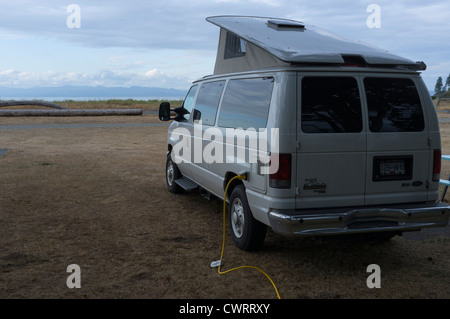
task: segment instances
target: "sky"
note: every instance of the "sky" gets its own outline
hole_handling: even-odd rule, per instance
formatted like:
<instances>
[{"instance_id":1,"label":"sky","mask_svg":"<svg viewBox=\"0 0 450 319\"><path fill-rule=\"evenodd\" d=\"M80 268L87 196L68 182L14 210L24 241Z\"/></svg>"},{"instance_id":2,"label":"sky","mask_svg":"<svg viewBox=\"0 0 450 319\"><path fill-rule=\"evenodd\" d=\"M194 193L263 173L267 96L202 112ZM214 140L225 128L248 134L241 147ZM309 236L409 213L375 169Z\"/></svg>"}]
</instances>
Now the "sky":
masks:
<instances>
[{"instance_id":1,"label":"sky","mask_svg":"<svg viewBox=\"0 0 450 319\"><path fill-rule=\"evenodd\" d=\"M341 35L365 42L414 61L424 61L428 69L421 74L429 90L433 90L439 75L445 80L450 73L450 0L419 0L314 0L146 0L0 0L0 8L2 15L0 22L0 87L28 88L39 86L63 86L67 85L86 86L128 87L136 86L172 88L185 90L189 89L191 82L213 72L218 42L219 28L205 20L208 16L225 15L261 16L292 19L332 31Z\"/></svg>"}]
</instances>

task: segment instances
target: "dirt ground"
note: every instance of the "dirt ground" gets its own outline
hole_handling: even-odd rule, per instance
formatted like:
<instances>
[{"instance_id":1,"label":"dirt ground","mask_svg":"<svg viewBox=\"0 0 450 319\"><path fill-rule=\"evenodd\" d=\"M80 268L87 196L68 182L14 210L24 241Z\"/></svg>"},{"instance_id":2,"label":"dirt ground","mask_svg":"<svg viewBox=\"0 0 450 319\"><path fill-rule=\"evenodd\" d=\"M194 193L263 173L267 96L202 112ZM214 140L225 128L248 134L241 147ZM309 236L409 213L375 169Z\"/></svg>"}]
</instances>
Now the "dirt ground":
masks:
<instances>
[{"instance_id":1,"label":"dirt ground","mask_svg":"<svg viewBox=\"0 0 450 319\"><path fill-rule=\"evenodd\" d=\"M208 201L197 193L174 195L167 191L165 183L166 126L127 126L119 124L142 124L159 122L154 114L135 117L55 118L0 118L0 148L8 150L0 159L0 298L88 298L203 299L242 298L273 299L277 297L271 283L260 273L251 269L243 269L222 276L209 264L220 257L222 229L222 201L216 200ZM378 298L383 299L450 298L450 235L434 233L423 238L397 237L384 243L342 238L284 238L269 230L264 247L260 251L248 253L237 250L227 234L223 270L242 265L257 266L269 274L284 299L309 298ZM81 270L81 289L69 289L65 283L68 277L67 266L77 263ZM366 269L372 263L381 267L381 289L368 289L366 282L369 274ZM445 154L450 154L450 122L441 124ZM450 173L450 165L443 162L443 175ZM66 124L92 124L88 126L66 126ZM93 125L115 123L111 126Z\"/></svg>"}]
</instances>

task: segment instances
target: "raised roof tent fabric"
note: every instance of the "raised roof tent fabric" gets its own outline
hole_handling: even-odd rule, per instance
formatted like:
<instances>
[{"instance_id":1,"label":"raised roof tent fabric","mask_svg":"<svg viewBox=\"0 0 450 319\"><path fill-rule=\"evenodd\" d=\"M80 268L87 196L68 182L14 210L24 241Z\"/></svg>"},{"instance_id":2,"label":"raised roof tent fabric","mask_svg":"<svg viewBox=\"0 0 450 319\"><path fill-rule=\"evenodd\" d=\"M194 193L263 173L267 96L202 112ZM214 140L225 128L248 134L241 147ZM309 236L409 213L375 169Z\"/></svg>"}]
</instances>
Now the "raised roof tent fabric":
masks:
<instances>
[{"instance_id":1,"label":"raised roof tent fabric","mask_svg":"<svg viewBox=\"0 0 450 319\"><path fill-rule=\"evenodd\" d=\"M289 63L284 62L268 52L256 46L251 43L247 43L245 56L227 59L224 58L225 52L226 35L227 31L221 28L219 44L214 72L214 74L221 74L238 72L261 69L262 68L266 68L282 66L287 66Z\"/></svg>"},{"instance_id":2,"label":"raised roof tent fabric","mask_svg":"<svg viewBox=\"0 0 450 319\"><path fill-rule=\"evenodd\" d=\"M319 28L296 21L276 18L233 16L218 16L205 19L225 30L226 30L247 41L247 49L253 45L261 50L253 50L254 55L228 60L223 59L224 39L223 32L221 32L215 71L222 73L228 73L227 66L232 68L232 72L238 72L238 64L244 64L242 71L248 70L250 63L253 69L261 69L285 63L326 63L337 64L344 63L344 56L353 55L360 56L367 64L380 65L403 65L419 69L419 65L411 60L392 54L384 50L371 46L360 41L347 38ZM279 61L275 63L263 55L268 53ZM256 61L261 59L260 63Z\"/></svg>"}]
</instances>

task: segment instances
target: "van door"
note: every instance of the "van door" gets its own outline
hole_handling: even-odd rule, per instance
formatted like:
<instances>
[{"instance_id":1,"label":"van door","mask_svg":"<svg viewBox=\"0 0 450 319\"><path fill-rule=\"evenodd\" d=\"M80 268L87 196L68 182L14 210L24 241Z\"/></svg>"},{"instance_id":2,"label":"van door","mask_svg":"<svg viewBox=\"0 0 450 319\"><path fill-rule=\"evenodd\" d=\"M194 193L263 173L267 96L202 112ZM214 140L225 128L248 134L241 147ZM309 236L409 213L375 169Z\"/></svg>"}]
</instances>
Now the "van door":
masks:
<instances>
[{"instance_id":1,"label":"van door","mask_svg":"<svg viewBox=\"0 0 450 319\"><path fill-rule=\"evenodd\" d=\"M205 82L200 86L195 105L193 109L191 119L193 122L193 128L192 157L191 174L195 182L204 188L211 191L215 191L215 185L219 184L215 178L215 176L211 171L209 166L210 158L206 158L209 152L204 149L213 142L209 139L217 132L214 127L216 120L216 116L223 90L225 86L225 79L219 81Z\"/></svg>"},{"instance_id":2,"label":"van door","mask_svg":"<svg viewBox=\"0 0 450 319\"><path fill-rule=\"evenodd\" d=\"M382 204L426 201L428 196L427 186L431 173L429 169L430 157L429 136L421 101L415 82L411 77L391 77L384 75L367 75L363 80L368 111L369 125L367 136L367 147L368 151L367 164L366 205L375 205Z\"/></svg>"},{"instance_id":3,"label":"van door","mask_svg":"<svg viewBox=\"0 0 450 319\"><path fill-rule=\"evenodd\" d=\"M297 183L296 209L364 205L364 200L366 173L366 136L363 123L362 100L357 78L352 76L335 73L308 74L302 73L298 78L297 145L296 161Z\"/></svg>"}]
</instances>

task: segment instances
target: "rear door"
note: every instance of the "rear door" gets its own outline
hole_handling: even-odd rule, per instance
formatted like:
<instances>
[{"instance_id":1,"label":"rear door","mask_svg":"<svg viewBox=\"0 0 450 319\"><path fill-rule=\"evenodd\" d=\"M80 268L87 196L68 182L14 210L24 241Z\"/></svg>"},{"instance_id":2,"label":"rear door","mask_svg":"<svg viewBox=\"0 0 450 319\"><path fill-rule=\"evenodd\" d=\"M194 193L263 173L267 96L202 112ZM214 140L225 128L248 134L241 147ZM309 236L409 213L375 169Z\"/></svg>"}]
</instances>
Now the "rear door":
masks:
<instances>
[{"instance_id":1,"label":"rear door","mask_svg":"<svg viewBox=\"0 0 450 319\"><path fill-rule=\"evenodd\" d=\"M366 205L373 205L394 203L426 201L428 194L430 155L428 128L426 124L425 116L415 80L407 76L398 76L392 77L382 74L365 76L362 80L365 92L369 120L367 134L367 161Z\"/></svg>"},{"instance_id":2,"label":"rear door","mask_svg":"<svg viewBox=\"0 0 450 319\"><path fill-rule=\"evenodd\" d=\"M367 168L366 152L367 146L360 87L358 83L358 77L339 73L315 73L307 74L303 73L298 76L298 84L297 139L296 167L297 175L297 188L296 205L297 209L364 205Z\"/></svg>"}]
</instances>

